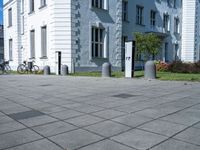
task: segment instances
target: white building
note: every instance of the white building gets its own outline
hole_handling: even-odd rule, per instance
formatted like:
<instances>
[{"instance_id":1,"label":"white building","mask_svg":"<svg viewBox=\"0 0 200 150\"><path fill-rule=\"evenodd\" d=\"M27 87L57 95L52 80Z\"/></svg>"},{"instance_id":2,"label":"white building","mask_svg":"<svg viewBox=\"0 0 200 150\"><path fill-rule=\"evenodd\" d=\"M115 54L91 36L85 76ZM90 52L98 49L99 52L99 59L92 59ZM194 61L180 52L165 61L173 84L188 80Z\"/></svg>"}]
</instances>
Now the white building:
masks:
<instances>
[{"instance_id":1,"label":"white building","mask_svg":"<svg viewBox=\"0 0 200 150\"><path fill-rule=\"evenodd\" d=\"M164 61L171 61L179 59L189 62L199 61L199 34L199 0L109 0L32 0L4 0L4 26L5 32L4 36L5 54L5 58L11 61L12 68L16 69L19 64L26 60L35 60L36 64L42 67L48 64L54 72L55 71L57 62L56 53L60 50L62 58L62 64L68 65L70 70L75 65L76 70L99 70L103 62L109 61L114 68L123 69L124 61L123 41L128 40L134 40L134 32L153 32L159 35L163 40L163 44L159 58Z\"/></svg>"},{"instance_id":2,"label":"white building","mask_svg":"<svg viewBox=\"0 0 200 150\"><path fill-rule=\"evenodd\" d=\"M20 62L21 63L25 60L29 60L34 59L38 66L43 66L48 65L52 67L51 69L54 70L55 63L55 59L56 51L62 51L62 63L67 64L70 68L72 60L73 46L73 33L72 28L73 24L71 20L73 14L72 11L73 4L71 1L59 0L4 0L4 13L5 35L5 58L12 61L10 63L15 70Z\"/></svg>"}]
</instances>

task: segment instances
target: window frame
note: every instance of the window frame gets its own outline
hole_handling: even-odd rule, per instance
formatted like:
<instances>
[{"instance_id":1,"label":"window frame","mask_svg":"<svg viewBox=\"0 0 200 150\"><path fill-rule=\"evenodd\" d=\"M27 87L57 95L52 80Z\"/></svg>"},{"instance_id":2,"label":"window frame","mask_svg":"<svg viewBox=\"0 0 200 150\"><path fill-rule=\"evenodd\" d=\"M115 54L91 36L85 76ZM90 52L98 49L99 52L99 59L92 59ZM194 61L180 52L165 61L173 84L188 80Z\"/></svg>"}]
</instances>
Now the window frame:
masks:
<instances>
[{"instance_id":1,"label":"window frame","mask_svg":"<svg viewBox=\"0 0 200 150\"><path fill-rule=\"evenodd\" d=\"M11 39L13 38L9 39L9 60L12 61L13 59L13 39Z\"/></svg>"},{"instance_id":2,"label":"window frame","mask_svg":"<svg viewBox=\"0 0 200 150\"><path fill-rule=\"evenodd\" d=\"M29 0L29 14L36 12L35 11L35 1L33 0Z\"/></svg>"},{"instance_id":3,"label":"window frame","mask_svg":"<svg viewBox=\"0 0 200 150\"><path fill-rule=\"evenodd\" d=\"M123 0L122 3L122 20L126 22L128 21L128 1L127 0Z\"/></svg>"},{"instance_id":4,"label":"window frame","mask_svg":"<svg viewBox=\"0 0 200 150\"><path fill-rule=\"evenodd\" d=\"M150 24L151 28L154 28L156 25L156 16L157 12L155 10L151 10L150 13Z\"/></svg>"},{"instance_id":5,"label":"window frame","mask_svg":"<svg viewBox=\"0 0 200 150\"><path fill-rule=\"evenodd\" d=\"M41 57L42 59L47 58L47 25L43 26L41 28ZM45 28L45 35L43 34L44 32L43 33L44 30Z\"/></svg>"},{"instance_id":6,"label":"window frame","mask_svg":"<svg viewBox=\"0 0 200 150\"><path fill-rule=\"evenodd\" d=\"M35 58L35 29L30 30L30 59L34 59ZM34 33L34 34L33 33ZM33 35L34 35L34 36Z\"/></svg>"},{"instance_id":7,"label":"window frame","mask_svg":"<svg viewBox=\"0 0 200 150\"><path fill-rule=\"evenodd\" d=\"M41 9L47 6L47 1L45 0L40 0L40 8L38 9Z\"/></svg>"},{"instance_id":8,"label":"window frame","mask_svg":"<svg viewBox=\"0 0 200 150\"><path fill-rule=\"evenodd\" d=\"M105 45L104 38L105 34L105 30L106 29L102 28L99 27L93 26L91 28L91 54L92 58L104 58L105 54L104 56L104 49L105 51L104 47ZM96 50L96 45L99 48L97 49Z\"/></svg>"},{"instance_id":9,"label":"window frame","mask_svg":"<svg viewBox=\"0 0 200 150\"><path fill-rule=\"evenodd\" d=\"M164 13L163 16L163 28L165 31L166 32L170 32L170 18L169 14Z\"/></svg>"},{"instance_id":10,"label":"window frame","mask_svg":"<svg viewBox=\"0 0 200 150\"><path fill-rule=\"evenodd\" d=\"M180 32L180 19L177 17L175 17L174 20L174 32L175 34L179 34Z\"/></svg>"},{"instance_id":11,"label":"window frame","mask_svg":"<svg viewBox=\"0 0 200 150\"><path fill-rule=\"evenodd\" d=\"M136 5L136 24L139 25L144 25L144 7L139 5Z\"/></svg>"},{"instance_id":12,"label":"window frame","mask_svg":"<svg viewBox=\"0 0 200 150\"><path fill-rule=\"evenodd\" d=\"M12 12L12 8L9 8L8 11L8 27L11 27L13 25L13 21L12 20L13 17L12 14L13 16Z\"/></svg>"}]
</instances>

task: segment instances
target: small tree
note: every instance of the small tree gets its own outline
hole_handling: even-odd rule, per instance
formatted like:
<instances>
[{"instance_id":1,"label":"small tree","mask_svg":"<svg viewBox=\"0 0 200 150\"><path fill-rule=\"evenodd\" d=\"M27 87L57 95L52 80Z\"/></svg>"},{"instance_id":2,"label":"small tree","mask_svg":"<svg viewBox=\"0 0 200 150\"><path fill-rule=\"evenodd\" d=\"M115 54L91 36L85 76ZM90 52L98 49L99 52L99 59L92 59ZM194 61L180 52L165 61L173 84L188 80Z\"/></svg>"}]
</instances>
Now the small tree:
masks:
<instances>
[{"instance_id":1,"label":"small tree","mask_svg":"<svg viewBox=\"0 0 200 150\"><path fill-rule=\"evenodd\" d=\"M161 47L161 40L156 34L152 33L137 33L139 32L135 33L136 42L137 52L138 53L143 54L146 59L147 59L151 56L154 61L156 55L158 55L160 47Z\"/></svg>"}]
</instances>

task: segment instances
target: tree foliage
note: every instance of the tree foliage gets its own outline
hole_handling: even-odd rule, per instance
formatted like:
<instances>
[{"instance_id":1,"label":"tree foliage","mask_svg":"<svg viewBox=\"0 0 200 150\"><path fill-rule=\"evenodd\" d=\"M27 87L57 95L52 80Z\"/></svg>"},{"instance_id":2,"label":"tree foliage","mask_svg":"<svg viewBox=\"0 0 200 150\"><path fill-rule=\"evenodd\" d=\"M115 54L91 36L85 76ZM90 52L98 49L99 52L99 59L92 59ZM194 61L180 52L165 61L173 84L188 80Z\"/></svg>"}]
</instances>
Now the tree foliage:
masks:
<instances>
[{"instance_id":1,"label":"tree foliage","mask_svg":"<svg viewBox=\"0 0 200 150\"><path fill-rule=\"evenodd\" d=\"M146 59L149 59L150 57L154 60L156 55L158 55L159 51L159 50L161 47L161 41L160 36L159 38L156 34L152 33L137 33L139 32L135 33L136 42L137 52L138 53L143 54Z\"/></svg>"}]
</instances>

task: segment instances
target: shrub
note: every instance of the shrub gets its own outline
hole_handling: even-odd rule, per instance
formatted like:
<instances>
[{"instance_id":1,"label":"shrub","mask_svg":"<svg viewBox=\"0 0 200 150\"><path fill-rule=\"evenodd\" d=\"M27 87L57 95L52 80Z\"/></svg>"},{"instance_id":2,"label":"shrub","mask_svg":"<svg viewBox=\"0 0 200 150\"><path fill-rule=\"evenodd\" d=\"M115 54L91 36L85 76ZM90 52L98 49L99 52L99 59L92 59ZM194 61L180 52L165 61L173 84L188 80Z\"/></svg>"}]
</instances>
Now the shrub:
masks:
<instances>
[{"instance_id":1,"label":"shrub","mask_svg":"<svg viewBox=\"0 0 200 150\"><path fill-rule=\"evenodd\" d=\"M169 66L168 70L175 73L200 73L200 62L192 63L184 63L180 61L176 61L172 62Z\"/></svg>"},{"instance_id":2,"label":"shrub","mask_svg":"<svg viewBox=\"0 0 200 150\"><path fill-rule=\"evenodd\" d=\"M157 61L155 62L156 66L156 70L162 72L167 72L169 69L169 64L166 63L161 61Z\"/></svg>"}]
</instances>

